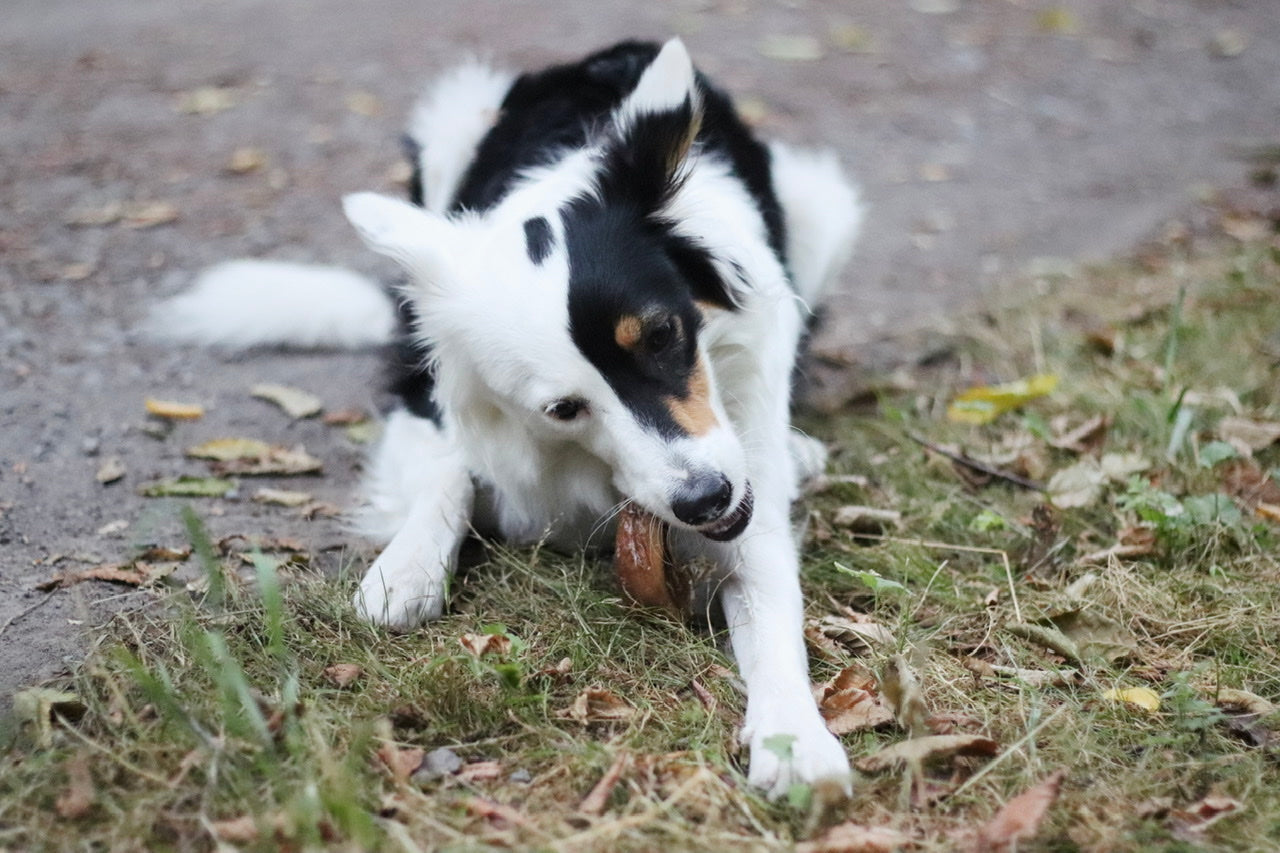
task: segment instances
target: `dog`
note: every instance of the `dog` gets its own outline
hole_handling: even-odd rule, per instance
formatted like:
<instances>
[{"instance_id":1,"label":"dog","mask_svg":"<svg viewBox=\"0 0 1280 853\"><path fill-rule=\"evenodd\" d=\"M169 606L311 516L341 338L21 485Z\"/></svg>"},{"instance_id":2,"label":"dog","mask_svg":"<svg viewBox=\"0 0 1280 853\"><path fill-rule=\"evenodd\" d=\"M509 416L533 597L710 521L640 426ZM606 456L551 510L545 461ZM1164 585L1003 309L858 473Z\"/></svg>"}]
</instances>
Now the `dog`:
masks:
<instances>
[{"instance_id":1,"label":"dog","mask_svg":"<svg viewBox=\"0 0 1280 853\"><path fill-rule=\"evenodd\" d=\"M793 376L811 312L850 254L863 215L856 190L833 155L760 143L735 111L730 98L695 69L681 40L662 45L626 41L573 62L514 77L473 62L431 85L412 115L407 140L414 169L411 203L367 192L345 197L344 212L369 248L397 262L408 276L393 301L377 283L344 271L258 261L235 262L208 270L189 292L159 307L150 327L167 338L228 345L356 346L386 342L401 328L392 385L401 402L389 415L368 469L360 526L386 546L365 574L353 603L362 618L397 630L441 616L462 540L475 529L514 543L547 542L567 550L586 547L607 536L618 508L629 501L668 524L670 547L680 560L706 559L748 697L742 735L750 750L748 780L776 798L795 784L834 780L849 790L848 758L812 700L804 639L798 551L788 515L805 479L822 472L826 450L789 426Z\"/></svg>"}]
</instances>

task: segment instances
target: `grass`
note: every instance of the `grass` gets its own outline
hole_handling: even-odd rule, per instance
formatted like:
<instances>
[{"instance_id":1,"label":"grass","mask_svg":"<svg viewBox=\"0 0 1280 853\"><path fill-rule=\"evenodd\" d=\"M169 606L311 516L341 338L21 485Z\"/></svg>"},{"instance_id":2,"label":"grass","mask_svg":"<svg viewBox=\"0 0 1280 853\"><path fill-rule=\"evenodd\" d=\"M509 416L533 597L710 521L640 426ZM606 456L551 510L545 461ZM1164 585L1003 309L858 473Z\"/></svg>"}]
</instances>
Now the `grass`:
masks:
<instances>
[{"instance_id":1,"label":"grass","mask_svg":"<svg viewBox=\"0 0 1280 853\"><path fill-rule=\"evenodd\" d=\"M890 631L893 642L870 647L837 639L812 657L816 683L858 662L881 674L896 654L915 670L933 729L985 735L999 744L995 757L951 759L858 779L853 800L833 803L808 790L775 804L747 789L735 736L743 704L719 635L621 605L606 565L582 558L489 545L459 581L450 615L410 635L391 635L358 622L347 604L360 564L335 580L261 561L247 579L219 561L191 515L189 528L210 580L201 594L173 593L147 613L118 617L53 705L54 726L15 714L6 721L0 771L0 849L442 849L653 850L787 849L844 821L897 829L919 850L956 850L1010 798L1063 768L1062 792L1023 850L1257 850L1280 838L1280 717L1241 718L1221 700L1224 687L1280 700L1280 524L1255 514L1240 486L1243 471L1280 481L1280 445L1258 451L1250 462L1215 441L1225 415L1280 421L1280 254L1273 244L1221 247L1192 259L1169 256L1156 271L1121 265L1036 287L969 324L947 360L918 375L914 391L884 397L874 413L849 412L804 423L833 444L832 473L857 475L810 498L804 576L811 618L853 611ZM1105 451L1141 456L1145 470L1107 481L1084 506L1046 510L1046 495L959 466L909 437L977 457L1042 482L1083 458L1050 440L1095 414L1108 417ZM941 414L957 389L1045 372L1059 375L1057 391L983 427L951 423ZM902 521L871 536L834 525L835 510L846 503L897 509ZM459 773L435 779L412 773L424 751L448 746L466 763ZM907 736L891 726L843 737L855 760ZM582 811L581 802L622 755L621 776L596 815ZM1107 690L1147 686L1161 702L1155 712L1107 697ZM1207 824L1191 812L1207 795L1235 805L1224 818ZM459 642L465 634L500 635L496 650L477 658ZM1080 659L1051 650L1027 624L1068 637ZM614 719L573 716L588 689ZM326 669L341 663L360 668L344 687ZM1096 556L1117 543L1139 543L1128 558ZM1034 673L1074 669L1071 679L1039 683ZM990 666L1019 667L1019 678L996 677Z\"/></svg>"}]
</instances>

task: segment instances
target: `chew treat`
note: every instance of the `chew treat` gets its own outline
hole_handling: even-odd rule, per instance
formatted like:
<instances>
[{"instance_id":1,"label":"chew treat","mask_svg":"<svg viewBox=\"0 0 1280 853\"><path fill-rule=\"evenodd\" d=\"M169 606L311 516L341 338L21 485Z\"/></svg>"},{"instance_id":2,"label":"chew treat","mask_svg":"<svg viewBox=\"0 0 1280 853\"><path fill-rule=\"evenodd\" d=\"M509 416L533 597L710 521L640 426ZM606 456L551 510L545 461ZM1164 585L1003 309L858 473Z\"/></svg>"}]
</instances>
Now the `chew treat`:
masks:
<instances>
[{"instance_id":1,"label":"chew treat","mask_svg":"<svg viewBox=\"0 0 1280 853\"><path fill-rule=\"evenodd\" d=\"M680 613L685 595L680 593L681 584L666 553L666 525L658 518L629 502L619 513L614 556L614 567L625 596L635 604L648 607L659 607Z\"/></svg>"}]
</instances>

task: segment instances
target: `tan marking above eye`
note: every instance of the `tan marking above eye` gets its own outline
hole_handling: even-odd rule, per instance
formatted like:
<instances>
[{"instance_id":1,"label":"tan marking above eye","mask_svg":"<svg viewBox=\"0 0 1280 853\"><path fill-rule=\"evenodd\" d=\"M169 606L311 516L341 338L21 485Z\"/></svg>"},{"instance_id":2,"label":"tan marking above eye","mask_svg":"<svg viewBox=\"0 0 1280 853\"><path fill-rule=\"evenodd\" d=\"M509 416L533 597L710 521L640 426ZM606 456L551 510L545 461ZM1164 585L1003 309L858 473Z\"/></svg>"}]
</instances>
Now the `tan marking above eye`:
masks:
<instances>
[{"instance_id":1,"label":"tan marking above eye","mask_svg":"<svg viewBox=\"0 0 1280 853\"><path fill-rule=\"evenodd\" d=\"M710 386L705 366L700 357L689 379L687 392L684 398L667 397L665 403L675 422L690 436L700 436L706 434L718 425L718 421L710 403Z\"/></svg>"},{"instance_id":2,"label":"tan marking above eye","mask_svg":"<svg viewBox=\"0 0 1280 853\"><path fill-rule=\"evenodd\" d=\"M641 318L634 315L624 315L615 323L615 341L619 347L625 350L632 350L639 343L643 330L643 322Z\"/></svg>"}]
</instances>

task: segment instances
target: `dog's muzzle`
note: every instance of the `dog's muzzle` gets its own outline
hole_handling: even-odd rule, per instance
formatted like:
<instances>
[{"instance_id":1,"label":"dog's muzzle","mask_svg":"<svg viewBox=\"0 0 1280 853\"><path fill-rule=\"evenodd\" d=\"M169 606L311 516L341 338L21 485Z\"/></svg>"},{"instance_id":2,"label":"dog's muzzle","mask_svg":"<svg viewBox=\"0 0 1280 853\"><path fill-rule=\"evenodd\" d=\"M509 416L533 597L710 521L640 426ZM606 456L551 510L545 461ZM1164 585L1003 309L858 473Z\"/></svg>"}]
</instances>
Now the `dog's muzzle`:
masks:
<instances>
[{"instance_id":1,"label":"dog's muzzle","mask_svg":"<svg viewBox=\"0 0 1280 853\"><path fill-rule=\"evenodd\" d=\"M715 541L725 542L733 540L745 530L751 519L753 511L753 491L748 481L742 500L734 508L715 522L697 528L701 534Z\"/></svg>"}]
</instances>

